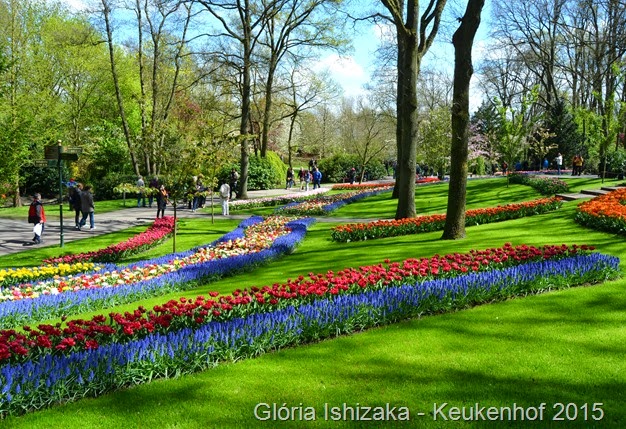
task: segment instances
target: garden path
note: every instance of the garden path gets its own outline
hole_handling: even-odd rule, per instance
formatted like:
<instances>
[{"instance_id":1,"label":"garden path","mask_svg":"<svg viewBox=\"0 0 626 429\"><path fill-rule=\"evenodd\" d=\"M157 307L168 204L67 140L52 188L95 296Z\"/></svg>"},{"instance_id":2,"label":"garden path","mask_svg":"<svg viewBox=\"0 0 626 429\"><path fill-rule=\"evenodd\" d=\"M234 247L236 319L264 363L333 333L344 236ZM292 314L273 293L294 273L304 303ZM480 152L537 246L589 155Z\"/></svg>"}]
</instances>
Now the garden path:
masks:
<instances>
[{"instance_id":1,"label":"garden path","mask_svg":"<svg viewBox=\"0 0 626 429\"><path fill-rule=\"evenodd\" d=\"M126 209L105 213L95 213L95 230L89 230L88 226L79 231L74 229L73 212L64 211L63 238L66 243L74 240L83 239L90 236L104 234L125 229L132 226L150 223L156 217L156 208L130 207ZM26 250L34 246L31 240L33 236L32 232L32 226L23 220L0 218L0 255L15 253ZM42 237L44 242L38 246L58 246L60 242L60 220L52 219L47 222ZM199 218L212 215L208 208L194 212L180 205L177 210L177 217ZM250 198L278 196L293 193L293 190L273 189L260 191L248 191ZM369 220L357 219L348 219L330 218L319 221L338 222L365 222ZM215 217L222 217L220 201L218 197L214 202ZM233 219L244 219L250 216L242 214L228 216ZM46 212L58 214L58 208L50 205ZM167 207L165 215L173 216L173 208Z\"/></svg>"}]
</instances>

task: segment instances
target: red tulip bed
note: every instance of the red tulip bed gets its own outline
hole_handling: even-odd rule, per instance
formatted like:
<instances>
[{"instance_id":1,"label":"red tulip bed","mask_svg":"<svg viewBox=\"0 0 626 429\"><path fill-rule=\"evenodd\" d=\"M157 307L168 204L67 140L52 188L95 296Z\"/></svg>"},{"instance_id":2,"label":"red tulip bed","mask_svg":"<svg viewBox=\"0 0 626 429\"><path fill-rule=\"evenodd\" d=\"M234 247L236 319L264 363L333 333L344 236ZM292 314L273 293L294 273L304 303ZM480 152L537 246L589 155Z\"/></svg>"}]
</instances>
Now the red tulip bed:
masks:
<instances>
[{"instance_id":1,"label":"red tulip bed","mask_svg":"<svg viewBox=\"0 0 626 429\"><path fill-rule=\"evenodd\" d=\"M380 220L367 223L346 224L335 227L331 231L331 237L333 241L342 242L359 241L444 230L446 214L436 214L424 216L395 220ZM515 219L554 211L562 206L562 201L557 197L539 199L531 201L481 209L471 209L466 211L466 225L477 225Z\"/></svg>"},{"instance_id":2,"label":"red tulip bed","mask_svg":"<svg viewBox=\"0 0 626 429\"><path fill-rule=\"evenodd\" d=\"M456 254L384 263L322 274L303 275L280 284L236 290L232 295L220 296L216 293L188 299L172 300L148 310L142 307L130 312L98 315L89 320L75 320L64 324L24 327L22 331L0 330L0 415L16 414L85 396L96 396L109 391L161 377L193 372L212 366L221 361L253 357L270 350L309 342L429 313L434 313L554 288L601 282L618 274L619 259L596 253L588 246L565 245L537 247L505 245L501 247Z\"/></svg>"},{"instance_id":3,"label":"red tulip bed","mask_svg":"<svg viewBox=\"0 0 626 429\"><path fill-rule=\"evenodd\" d=\"M16 285L6 289L0 288L0 298L5 299L0 304L0 327L18 326L33 320L40 320L110 307L148 297L161 295L172 291L185 290L195 286L201 280L205 282L259 265L291 251L304 237L313 219L298 219L273 216L265 219L257 216L243 221L237 229L210 245L137 263L131 266L108 265L94 272L62 277L56 276L47 280Z\"/></svg>"},{"instance_id":4,"label":"red tulip bed","mask_svg":"<svg viewBox=\"0 0 626 429\"><path fill-rule=\"evenodd\" d=\"M170 216L156 219L152 225L145 231L123 242L112 245L100 250L47 259L42 262L51 264L85 262L116 262L128 257L145 251L161 243L173 233L175 224L174 218Z\"/></svg>"},{"instance_id":5,"label":"red tulip bed","mask_svg":"<svg viewBox=\"0 0 626 429\"><path fill-rule=\"evenodd\" d=\"M622 235L626 235L626 187L615 190L582 203L578 206L575 218L576 222L588 227L599 230Z\"/></svg>"}]
</instances>

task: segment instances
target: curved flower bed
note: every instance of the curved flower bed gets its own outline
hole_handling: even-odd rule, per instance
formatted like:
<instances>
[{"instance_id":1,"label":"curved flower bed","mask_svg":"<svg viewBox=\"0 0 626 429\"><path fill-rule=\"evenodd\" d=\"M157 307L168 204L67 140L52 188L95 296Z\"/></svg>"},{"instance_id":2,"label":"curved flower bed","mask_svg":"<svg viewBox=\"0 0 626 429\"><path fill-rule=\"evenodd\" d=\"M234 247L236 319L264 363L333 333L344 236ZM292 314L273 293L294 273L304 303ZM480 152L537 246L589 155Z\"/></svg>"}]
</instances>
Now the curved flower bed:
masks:
<instances>
[{"instance_id":1,"label":"curved flower bed","mask_svg":"<svg viewBox=\"0 0 626 429\"><path fill-rule=\"evenodd\" d=\"M584 202L579 205L575 216L575 221L585 226L599 230L617 234L626 235L626 187L622 189L618 189Z\"/></svg>"},{"instance_id":2,"label":"curved flower bed","mask_svg":"<svg viewBox=\"0 0 626 429\"><path fill-rule=\"evenodd\" d=\"M224 236L211 245L147 261L128 267L108 266L99 272L74 277L58 278L36 285L21 285L10 292L11 300L0 304L0 327L16 326L36 320L44 320L108 307L170 292L189 289L196 286L198 281L216 278L260 264L293 250L304 237L307 229L314 219L291 219L274 217L265 220L255 217L242 222L238 229Z\"/></svg>"},{"instance_id":3,"label":"curved flower bed","mask_svg":"<svg viewBox=\"0 0 626 429\"><path fill-rule=\"evenodd\" d=\"M319 197L302 202L297 202L289 204L283 207L276 209L275 213L283 215L300 215L305 216L324 215L341 207L359 200L368 197L392 190L392 185L374 190L365 190L349 192L345 193Z\"/></svg>"},{"instance_id":4,"label":"curved flower bed","mask_svg":"<svg viewBox=\"0 0 626 429\"><path fill-rule=\"evenodd\" d=\"M336 184L332 186L332 190L344 190L348 191L352 190L375 189L383 188L395 185L395 181L388 181L390 182L374 183L365 183L357 184L359 183L349 184L344 183L342 184ZM416 178L415 184L421 184L438 183L442 182L439 178L435 177L424 177L420 178Z\"/></svg>"},{"instance_id":5,"label":"curved flower bed","mask_svg":"<svg viewBox=\"0 0 626 429\"><path fill-rule=\"evenodd\" d=\"M511 256L506 261L514 261L519 248L522 255L534 255L529 259L520 258L517 264L484 271L417 282L403 275L395 264L390 264L389 283L371 280L368 284L353 283L335 291L315 279L319 291L306 289L303 295L289 286L279 299L285 306L262 302L253 295L238 296L216 301L199 297L194 300L171 301L150 311L140 308L131 313L111 315L111 324L103 314L88 321L75 321L62 330L60 326L40 325L38 329L25 328L25 333L0 331L0 382L2 386L0 397L0 414L7 415L90 394L95 395L117 388L150 380L156 377L195 371L214 365L217 361L251 357L272 349L316 340L399 320L419 314L441 311L559 286L569 286L601 281L618 273L619 259L610 256L580 252L584 247L508 248L492 253ZM448 261L465 260L468 255L449 255ZM264 295L275 288L263 287ZM442 261L436 255L432 261Z\"/></svg>"},{"instance_id":6,"label":"curved flower bed","mask_svg":"<svg viewBox=\"0 0 626 429\"><path fill-rule=\"evenodd\" d=\"M173 233L175 224L174 218L170 216L156 219L152 225L145 231L132 237L122 243L117 243L100 250L47 259L42 262L52 264L82 262L116 262L125 258L145 251L156 246L162 242Z\"/></svg>"},{"instance_id":7,"label":"curved flower bed","mask_svg":"<svg viewBox=\"0 0 626 429\"><path fill-rule=\"evenodd\" d=\"M371 183L357 183L351 184L347 183L339 184L334 184L331 189L334 190L351 191L355 190L374 189L385 188L390 186L394 186L395 181L387 181L389 182Z\"/></svg>"},{"instance_id":8,"label":"curved flower bed","mask_svg":"<svg viewBox=\"0 0 626 429\"><path fill-rule=\"evenodd\" d=\"M4 288L21 283L59 276L64 276L89 271L96 271L101 268L92 262L79 262L73 264L63 263L56 265L46 265L38 267L28 267L16 268L0 269L0 297L2 289ZM0 302L3 301L1 297Z\"/></svg>"},{"instance_id":9,"label":"curved flower bed","mask_svg":"<svg viewBox=\"0 0 626 429\"><path fill-rule=\"evenodd\" d=\"M317 189L304 192L290 194L281 196L240 200L229 201L229 206L231 210L244 210L259 207L271 207L284 205L290 203L304 201L315 198L320 194L326 193L331 189L327 188L317 188Z\"/></svg>"},{"instance_id":10,"label":"curved flower bed","mask_svg":"<svg viewBox=\"0 0 626 429\"><path fill-rule=\"evenodd\" d=\"M446 218L446 214L433 214L435 215L422 216L397 220L382 220L364 223L339 225L331 230L331 237L333 241L342 242L359 241L429 232L443 230ZM466 226L498 222L546 213L562 207L562 202L559 198L551 197L520 203L481 209L471 209L466 211Z\"/></svg>"}]
</instances>

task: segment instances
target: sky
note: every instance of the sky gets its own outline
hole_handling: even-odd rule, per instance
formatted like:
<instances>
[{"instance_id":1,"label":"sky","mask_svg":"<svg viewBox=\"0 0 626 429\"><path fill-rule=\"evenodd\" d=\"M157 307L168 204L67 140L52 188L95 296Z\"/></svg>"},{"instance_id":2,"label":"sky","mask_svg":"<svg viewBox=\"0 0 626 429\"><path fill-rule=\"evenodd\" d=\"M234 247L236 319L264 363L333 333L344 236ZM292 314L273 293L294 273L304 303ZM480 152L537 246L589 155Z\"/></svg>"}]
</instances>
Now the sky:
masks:
<instances>
[{"instance_id":1,"label":"sky","mask_svg":"<svg viewBox=\"0 0 626 429\"><path fill-rule=\"evenodd\" d=\"M364 87L369 82L375 67L374 61L375 57L374 53L381 41L382 33L381 27L372 26L363 26L356 32L353 41L353 51L349 54L340 57L338 54L332 53L320 58L316 66L318 70L328 70L333 78L344 90L344 96L355 98L366 94ZM424 58L422 64L423 68L445 69L452 77L454 52L451 42L451 35L445 35L440 31L435 42ZM489 6L490 2L486 2L482 22L475 40L473 54L475 66L483 51L489 26L488 18L490 13ZM479 76L475 73L472 79L470 102L470 111L474 111L481 103L483 96L476 83ZM60 0L72 9L77 11L84 10L88 0ZM385 8L380 6L381 11Z\"/></svg>"},{"instance_id":2,"label":"sky","mask_svg":"<svg viewBox=\"0 0 626 429\"><path fill-rule=\"evenodd\" d=\"M336 54L331 54L321 59L318 66L320 69L325 67L331 72L333 77L343 88L345 97L357 97L365 94L364 86L368 83L375 67L374 61L375 57L374 53L381 41L382 33L381 29L371 25L357 34L353 42L354 51L348 56L340 57ZM473 59L475 71L470 90L470 112L474 111L481 103L484 97L477 84L479 76L476 65L485 52L488 34L490 29L489 17L490 13L490 2L486 2L480 26L474 42ZM454 49L451 42L451 35L440 31L433 45L424 57L421 68L444 69L452 76L454 67ZM456 24L452 24L453 30L456 29Z\"/></svg>"}]
</instances>

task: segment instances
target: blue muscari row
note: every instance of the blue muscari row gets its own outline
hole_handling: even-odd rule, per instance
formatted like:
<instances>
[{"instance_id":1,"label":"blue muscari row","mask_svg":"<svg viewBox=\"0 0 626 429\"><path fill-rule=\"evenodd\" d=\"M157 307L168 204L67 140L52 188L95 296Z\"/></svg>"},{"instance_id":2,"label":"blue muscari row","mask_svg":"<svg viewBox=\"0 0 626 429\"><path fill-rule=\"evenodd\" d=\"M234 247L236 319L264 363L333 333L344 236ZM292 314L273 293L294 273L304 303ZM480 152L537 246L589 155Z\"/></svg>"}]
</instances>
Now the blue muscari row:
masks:
<instances>
[{"instance_id":1,"label":"blue muscari row","mask_svg":"<svg viewBox=\"0 0 626 429\"><path fill-rule=\"evenodd\" d=\"M175 272L166 274L157 278L122 286L108 288L88 289L54 295L43 295L37 298L6 302L0 305L0 327L4 318L14 318L18 315L23 315L25 320L39 319L48 317L53 310L58 314L62 314L69 309L98 301L107 302L115 302L124 297L135 297L146 296L152 291L162 289L168 286L194 281L207 276L217 275L221 276L276 257L291 250L304 238L307 228L315 219L310 217L289 222L286 226L292 229L290 233L277 238L269 249L254 253L213 260L202 263L185 266ZM258 222L259 217L242 222L238 229L222 237L222 241L230 239L251 224L251 220ZM172 259L172 254L165 258L154 258L150 263L166 263ZM178 256L188 252L182 252ZM242 226L247 221L247 225Z\"/></svg>"},{"instance_id":2,"label":"blue muscari row","mask_svg":"<svg viewBox=\"0 0 626 429\"><path fill-rule=\"evenodd\" d=\"M595 253L588 255L581 255L554 261L535 262L503 269L473 273L451 278L431 280L416 284L385 287L357 293L348 293L318 300L295 307L291 306L278 310L222 321L214 321L200 326L196 329L186 328L164 334L156 333L129 342L104 345L95 350L76 352L66 355L43 355L32 361L18 364L6 364L0 368L0 410L7 410L15 396L28 397L27 391L62 401L57 385L63 386L62 391L71 394L98 386L100 393L129 383L125 375L128 369L145 367L148 362L162 371L170 365L169 370L180 368L180 360L197 362L200 356L204 366L217 362L221 358L255 356L254 345L264 350L289 345L318 336L325 329L329 336L346 328L357 315L387 322L411 316L425 300L435 298L455 299L477 290L500 291L519 287L542 278L558 276L583 276L587 273L607 269L619 270L619 258Z\"/></svg>"}]
</instances>

